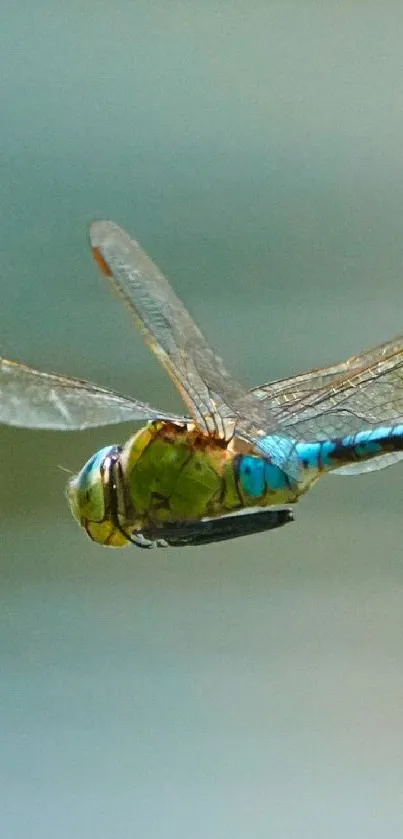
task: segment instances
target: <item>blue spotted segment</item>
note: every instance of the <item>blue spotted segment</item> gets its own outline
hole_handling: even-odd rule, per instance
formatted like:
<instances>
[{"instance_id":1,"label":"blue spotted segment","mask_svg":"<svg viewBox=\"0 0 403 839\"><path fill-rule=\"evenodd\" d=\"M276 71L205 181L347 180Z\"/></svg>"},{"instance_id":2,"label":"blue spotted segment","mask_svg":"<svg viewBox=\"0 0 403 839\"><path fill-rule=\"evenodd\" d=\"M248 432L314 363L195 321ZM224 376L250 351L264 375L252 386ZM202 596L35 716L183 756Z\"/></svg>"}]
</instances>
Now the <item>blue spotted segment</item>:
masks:
<instances>
[{"instance_id":1,"label":"blue spotted segment","mask_svg":"<svg viewBox=\"0 0 403 839\"><path fill-rule=\"evenodd\" d=\"M356 472L360 472L360 463L363 462L362 471L365 471L365 463L369 460L382 457L386 458L392 453L397 453L403 450L403 424L394 426L380 426L374 429L362 431L335 440L323 441L312 443L296 443L296 451L302 462L304 469L316 469L320 471L326 471L335 470L352 465Z\"/></svg>"},{"instance_id":2,"label":"blue spotted segment","mask_svg":"<svg viewBox=\"0 0 403 839\"><path fill-rule=\"evenodd\" d=\"M247 455L240 457L238 465L238 478L242 491L252 498L260 498L270 492L279 493L292 489L292 484L287 474L277 466L262 458ZM297 489L296 483L293 490Z\"/></svg>"}]
</instances>

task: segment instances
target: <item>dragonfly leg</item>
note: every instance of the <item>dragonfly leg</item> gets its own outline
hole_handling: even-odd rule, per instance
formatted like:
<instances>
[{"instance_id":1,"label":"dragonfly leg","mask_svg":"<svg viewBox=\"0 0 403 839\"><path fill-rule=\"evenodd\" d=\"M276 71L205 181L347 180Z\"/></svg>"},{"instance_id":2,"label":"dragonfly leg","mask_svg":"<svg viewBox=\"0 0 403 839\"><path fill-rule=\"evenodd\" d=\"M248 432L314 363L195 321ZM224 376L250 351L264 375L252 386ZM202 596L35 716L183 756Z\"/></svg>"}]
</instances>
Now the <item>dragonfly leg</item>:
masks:
<instances>
[{"instance_id":1,"label":"dragonfly leg","mask_svg":"<svg viewBox=\"0 0 403 839\"><path fill-rule=\"evenodd\" d=\"M140 532L136 532L130 536L130 540L133 545L140 548L149 549L155 547L155 541L148 539Z\"/></svg>"},{"instance_id":2,"label":"dragonfly leg","mask_svg":"<svg viewBox=\"0 0 403 839\"><path fill-rule=\"evenodd\" d=\"M158 538L147 545L147 546L165 547L175 547L200 546L228 540L263 532L281 527L294 520L293 513L289 507L275 510L267 510L206 520L190 524L166 524L158 533ZM147 535L151 541L157 534L149 532ZM146 546L141 544L141 548Z\"/></svg>"}]
</instances>

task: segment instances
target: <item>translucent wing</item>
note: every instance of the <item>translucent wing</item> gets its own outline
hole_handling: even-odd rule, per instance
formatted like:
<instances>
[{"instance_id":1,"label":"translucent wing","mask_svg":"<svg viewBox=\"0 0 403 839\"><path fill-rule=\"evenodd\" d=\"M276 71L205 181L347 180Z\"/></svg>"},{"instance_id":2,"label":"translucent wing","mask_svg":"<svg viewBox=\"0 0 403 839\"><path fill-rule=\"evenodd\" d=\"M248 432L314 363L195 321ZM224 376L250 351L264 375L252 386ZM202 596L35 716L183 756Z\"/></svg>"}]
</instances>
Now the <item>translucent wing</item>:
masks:
<instances>
[{"instance_id":1,"label":"translucent wing","mask_svg":"<svg viewBox=\"0 0 403 839\"><path fill-rule=\"evenodd\" d=\"M255 388L252 392L259 401L269 405L277 423L295 438L309 440L343 436L376 425L395 425L403 422L403 336L336 365L312 371Z\"/></svg>"},{"instance_id":2,"label":"translucent wing","mask_svg":"<svg viewBox=\"0 0 403 839\"><path fill-rule=\"evenodd\" d=\"M276 432L276 427L268 404L260 404L227 371L220 357L211 350L203 335L171 288L169 283L136 242L130 239L127 233L110 221L98 221L90 226L90 239L94 256L101 269L127 304L137 325L141 328L146 341L175 383L196 423L203 432L227 439L233 432L235 422L237 435L242 436L254 445L270 432ZM275 460L284 461L284 449L288 442L279 440L266 443L266 452Z\"/></svg>"},{"instance_id":3,"label":"translucent wing","mask_svg":"<svg viewBox=\"0 0 403 839\"><path fill-rule=\"evenodd\" d=\"M146 404L82 380L66 377L53 373L49 374L35 370L13 361L0 358L0 423L23 427L62 430L82 430L86 428L139 420L168 419L174 421L183 421L183 418L172 416L157 411Z\"/></svg>"},{"instance_id":4,"label":"translucent wing","mask_svg":"<svg viewBox=\"0 0 403 839\"><path fill-rule=\"evenodd\" d=\"M329 385L334 379L343 374L348 366L348 361L328 367L319 368L303 373L257 386L251 389L251 393L261 402L266 402L271 405L274 415L281 413L287 408L291 411L308 395Z\"/></svg>"}]
</instances>

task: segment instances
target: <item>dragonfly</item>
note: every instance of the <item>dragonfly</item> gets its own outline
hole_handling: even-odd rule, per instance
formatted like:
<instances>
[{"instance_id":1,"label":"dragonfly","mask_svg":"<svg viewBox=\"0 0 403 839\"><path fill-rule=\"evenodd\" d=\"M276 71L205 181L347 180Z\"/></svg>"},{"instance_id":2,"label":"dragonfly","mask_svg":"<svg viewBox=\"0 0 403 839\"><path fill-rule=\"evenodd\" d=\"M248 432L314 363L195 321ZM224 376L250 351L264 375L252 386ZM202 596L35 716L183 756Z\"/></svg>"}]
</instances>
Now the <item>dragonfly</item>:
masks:
<instances>
[{"instance_id":1,"label":"dragonfly","mask_svg":"<svg viewBox=\"0 0 403 839\"><path fill-rule=\"evenodd\" d=\"M275 381L247 390L233 377L219 355L215 353L163 275L134 239L111 221L96 221L90 226L89 237L94 258L102 272L128 308L143 337L179 391L187 410L184 415L169 414L138 400L84 380L40 371L7 359L0 359L0 423L28 428L70 431L130 422L144 423L124 444L107 445L91 457L78 474L69 479L66 492L72 514L93 541L105 546L174 547L205 545L279 528L293 520L292 505L326 473L353 475L386 467L403 458L403 336L341 363Z\"/></svg>"}]
</instances>

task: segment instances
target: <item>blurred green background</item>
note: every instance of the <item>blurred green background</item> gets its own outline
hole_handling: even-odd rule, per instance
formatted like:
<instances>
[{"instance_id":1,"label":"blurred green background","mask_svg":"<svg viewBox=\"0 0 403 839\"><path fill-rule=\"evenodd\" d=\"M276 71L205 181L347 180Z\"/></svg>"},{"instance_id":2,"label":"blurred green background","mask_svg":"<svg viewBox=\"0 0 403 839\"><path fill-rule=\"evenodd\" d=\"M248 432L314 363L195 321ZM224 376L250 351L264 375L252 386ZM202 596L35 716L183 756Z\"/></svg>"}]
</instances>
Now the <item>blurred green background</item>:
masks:
<instances>
[{"instance_id":1,"label":"blurred green background","mask_svg":"<svg viewBox=\"0 0 403 839\"><path fill-rule=\"evenodd\" d=\"M2 297L0 353L40 367L89 378L167 409L180 409L179 398L97 273L89 254L85 228L92 218L110 217L133 233L161 266L211 341L248 385L340 359L403 331L402 205L403 90L402 49L403 10L400 3L240 2L58 2L19 0L3 10L0 38L1 118L0 156ZM167 839L397 837L403 830L403 672L402 467L358 479L327 478L299 505L296 524L276 533L216 548L164 552L108 551L91 544L70 518L63 496L65 477L58 465L75 470L101 445L126 439L129 427L67 435L1 429L0 536L0 835L12 839L125 839L136 836Z\"/></svg>"}]
</instances>

